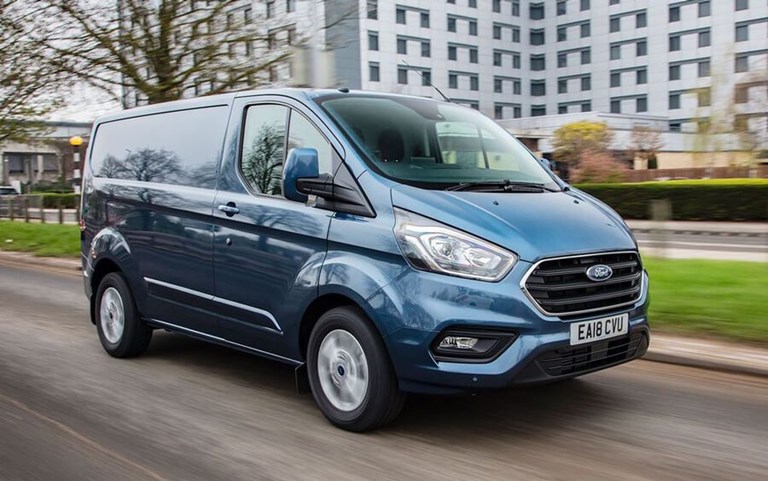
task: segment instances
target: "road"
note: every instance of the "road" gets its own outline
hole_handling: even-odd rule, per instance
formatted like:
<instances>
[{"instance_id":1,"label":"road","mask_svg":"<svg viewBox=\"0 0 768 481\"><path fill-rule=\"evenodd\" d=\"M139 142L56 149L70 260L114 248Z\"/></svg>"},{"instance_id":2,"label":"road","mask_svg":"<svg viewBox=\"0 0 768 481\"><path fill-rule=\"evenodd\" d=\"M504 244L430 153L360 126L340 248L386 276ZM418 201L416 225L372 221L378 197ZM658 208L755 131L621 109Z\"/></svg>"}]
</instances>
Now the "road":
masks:
<instances>
[{"instance_id":1,"label":"road","mask_svg":"<svg viewBox=\"0 0 768 481\"><path fill-rule=\"evenodd\" d=\"M391 428L360 436L332 428L315 408L311 396L295 393L291 368L168 333L157 335L145 356L132 360L115 360L103 353L88 317L79 276L23 269L0 264L0 479L6 480L240 480L354 480L358 479L423 480L501 479L506 480L764 480L768 474L768 380L640 361L565 383L458 398L411 397L401 417Z\"/></svg>"}]
</instances>

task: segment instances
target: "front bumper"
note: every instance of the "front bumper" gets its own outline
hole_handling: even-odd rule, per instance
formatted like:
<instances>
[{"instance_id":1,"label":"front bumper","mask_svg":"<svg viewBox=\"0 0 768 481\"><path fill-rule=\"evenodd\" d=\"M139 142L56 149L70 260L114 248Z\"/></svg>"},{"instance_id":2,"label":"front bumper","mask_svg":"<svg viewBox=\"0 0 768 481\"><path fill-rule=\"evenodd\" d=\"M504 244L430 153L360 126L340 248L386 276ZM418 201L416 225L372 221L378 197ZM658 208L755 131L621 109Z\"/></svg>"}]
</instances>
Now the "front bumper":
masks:
<instances>
[{"instance_id":1,"label":"front bumper","mask_svg":"<svg viewBox=\"0 0 768 481\"><path fill-rule=\"evenodd\" d=\"M410 392L435 393L452 393L505 387L516 384L549 382L585 374L633 360L646 353L651 335L647 319L648 295L648 274L643 274L643 295L634 305L565 321L542 314L520 288L520 279L531 265L521 261L506 278L498 283L485 283L412 270L369 298L373 312L378 313L377 322L387 327L385 338L402 390ZM517 336L513 343L491 361L482 363L437 360L430 348L441 332L452 327L466 327L476 329L507 330ZM570 323L609 316L617 313L629 313L629 331L624 336L577 346L570 347Z\"/></svg>"}]
</instances>

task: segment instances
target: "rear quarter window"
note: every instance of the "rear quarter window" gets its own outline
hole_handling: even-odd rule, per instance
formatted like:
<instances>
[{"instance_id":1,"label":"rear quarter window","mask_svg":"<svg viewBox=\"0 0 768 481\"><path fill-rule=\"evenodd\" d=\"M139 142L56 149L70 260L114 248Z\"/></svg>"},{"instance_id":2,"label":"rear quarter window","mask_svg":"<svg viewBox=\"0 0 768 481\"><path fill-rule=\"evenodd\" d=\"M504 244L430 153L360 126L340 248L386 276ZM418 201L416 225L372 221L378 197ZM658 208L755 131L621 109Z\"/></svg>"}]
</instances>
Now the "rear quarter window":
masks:
<instances>
[{"instance_id":1,"label":"rear quarter window","mask_svg":"<svg viewBox=\"0 0 768 481\"><path fill-rule=\"evenodd\" d=\"M215 188L217 167L221 157L221 152L229 108L222 105L181 111L167 112L103 123L98 126L91 156L91 168L94 176L99 177L181 185L204 188Z\"/></svg>"}]
</instances>

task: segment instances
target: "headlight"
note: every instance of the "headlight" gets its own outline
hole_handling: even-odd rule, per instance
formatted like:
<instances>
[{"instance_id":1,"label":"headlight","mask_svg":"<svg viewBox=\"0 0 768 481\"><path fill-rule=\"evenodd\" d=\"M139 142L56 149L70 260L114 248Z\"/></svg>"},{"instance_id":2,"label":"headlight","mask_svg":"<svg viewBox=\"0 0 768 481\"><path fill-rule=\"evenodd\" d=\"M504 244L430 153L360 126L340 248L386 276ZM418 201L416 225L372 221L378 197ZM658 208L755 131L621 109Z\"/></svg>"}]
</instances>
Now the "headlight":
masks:
<instances>
[{"instance_id":1,"label":"headlight","mask_svg":"<svg viewBox=\"0 0 768 481\"><path fill-rule=\"evenodd\" d=\"M395 207L396 226L395 234L402 253L411 265L418 269L486 281L497 281L503 278L517 262L517 255L488 242L429 219Z\"/></svg>"}]
</instances>

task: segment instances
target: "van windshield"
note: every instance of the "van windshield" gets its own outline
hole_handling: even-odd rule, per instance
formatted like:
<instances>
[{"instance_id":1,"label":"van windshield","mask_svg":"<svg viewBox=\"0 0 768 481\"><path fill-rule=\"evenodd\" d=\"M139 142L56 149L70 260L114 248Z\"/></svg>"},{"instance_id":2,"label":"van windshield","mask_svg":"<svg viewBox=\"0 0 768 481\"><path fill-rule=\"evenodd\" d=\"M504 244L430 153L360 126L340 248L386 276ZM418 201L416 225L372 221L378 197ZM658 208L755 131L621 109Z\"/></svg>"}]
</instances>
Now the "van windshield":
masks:
<instances>
[{"instance_id":1,"label":"van windshield","mask_svg":"<svg viewBox=\"0 0 768 481\"><path fill-rule=\"evenodd\" d=\"M356 96L347 94L317 99L319 105L338 125L358 148L374 170L396 181L424 188L443 189L468 183L488 182L540 184L546 188L560 190L553 178L537 160L519 141L493 121L476 111L458 105L417 98Z\"/></svg>"}]
</instances>

